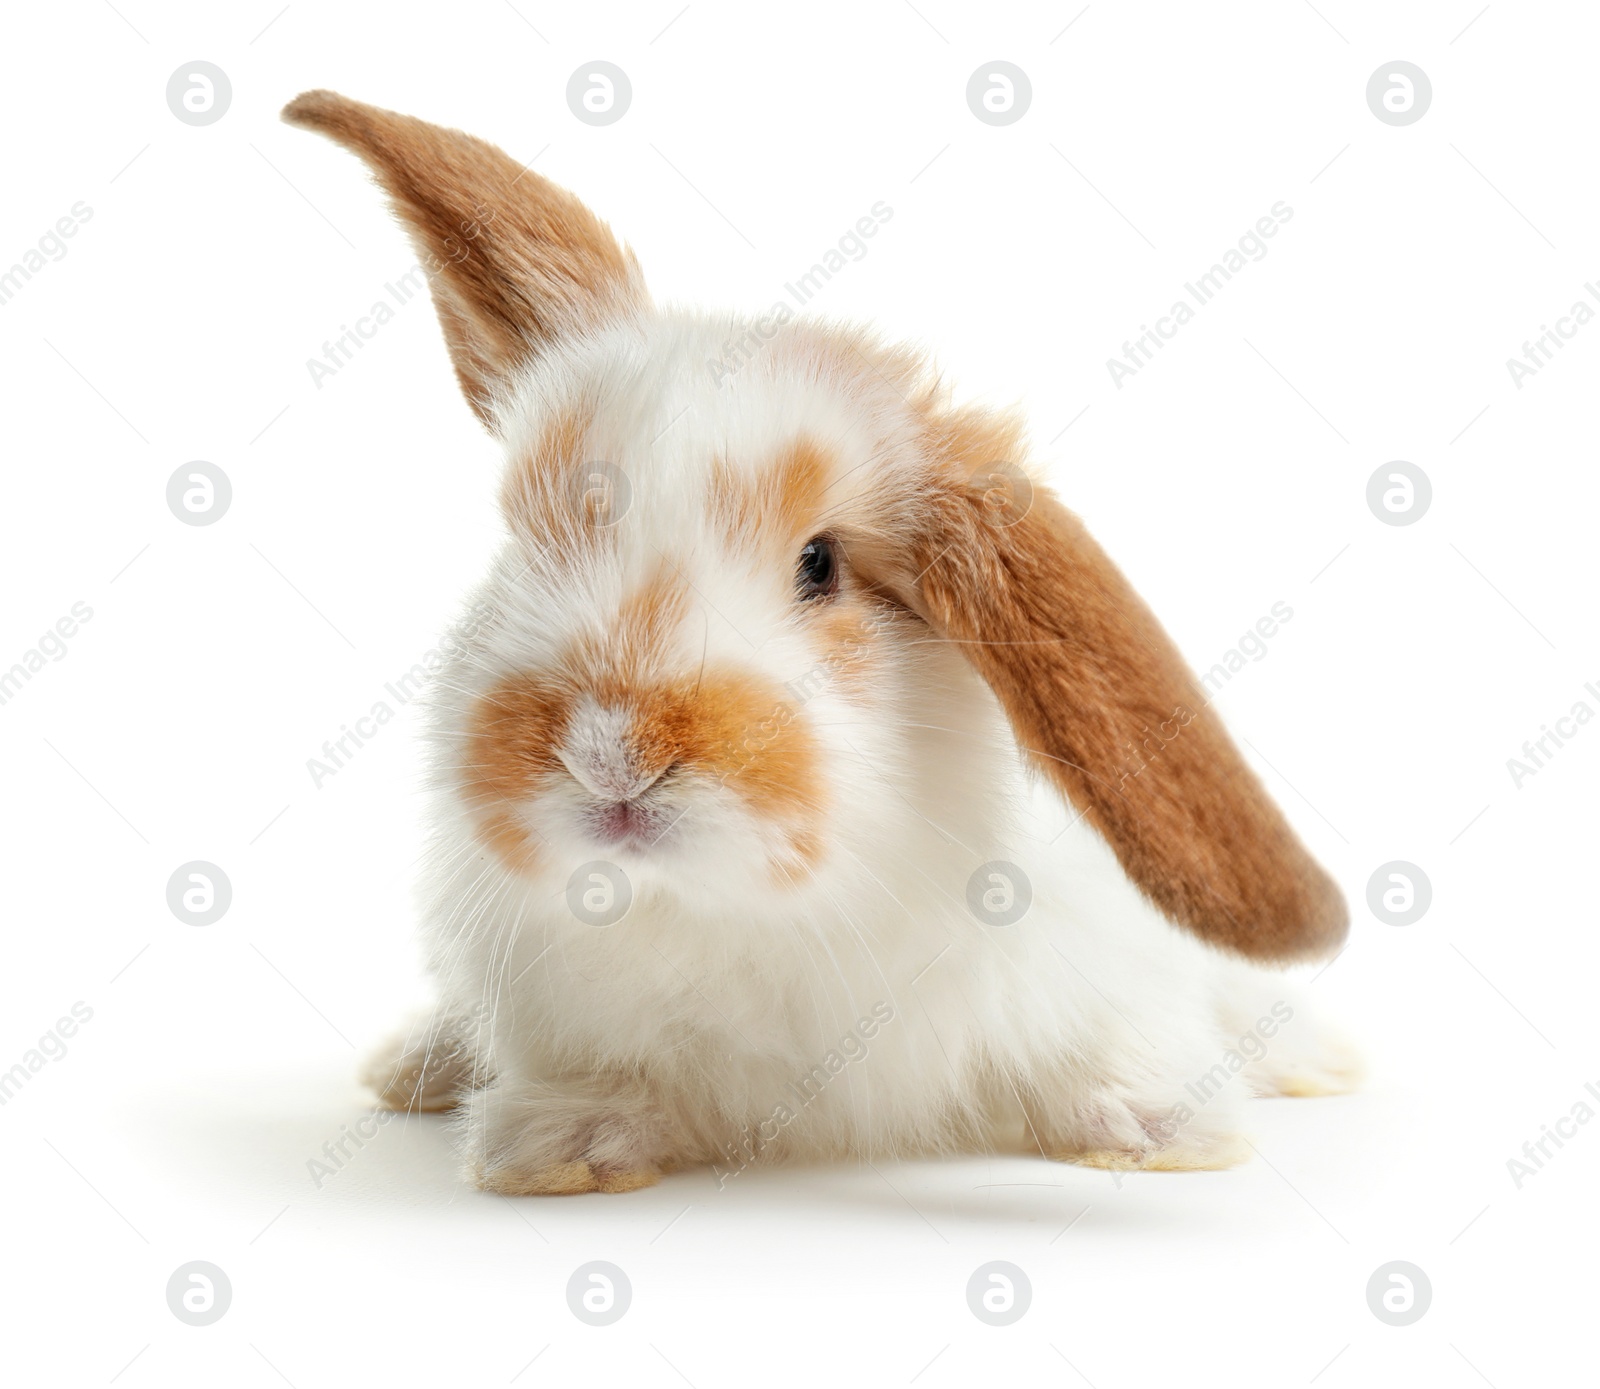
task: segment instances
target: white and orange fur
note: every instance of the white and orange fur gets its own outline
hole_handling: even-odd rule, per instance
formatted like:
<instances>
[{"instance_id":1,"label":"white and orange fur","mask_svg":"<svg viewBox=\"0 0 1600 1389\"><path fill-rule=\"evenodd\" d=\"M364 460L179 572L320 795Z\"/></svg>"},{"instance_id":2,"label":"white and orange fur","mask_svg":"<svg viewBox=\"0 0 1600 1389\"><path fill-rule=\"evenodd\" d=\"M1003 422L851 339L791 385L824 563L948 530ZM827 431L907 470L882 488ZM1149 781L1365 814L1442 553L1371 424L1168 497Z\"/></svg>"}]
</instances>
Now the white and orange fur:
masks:
<instances>
[{"instance_id":1,"label":"white and orange fur","mask_svg":"<svg viewBox=\"0 0 1600 1389\"><path fill-rule=\"evenodd\" d=\"M787 322L733 371L712 369L748 321L652 307L635 261L579 202L481 141L319 91L292 102L285 118L329 135L367 159L420 250L463 390L506 452L506 538L432 687L432 829L423 927L439 1005L369 1060L365 1078L391 1108L458 1111L467 1173L482 1188L512 1195L634 1190L673 1168L991 1150L1021 1142L1044 1155L1097 1166L1172 1170L1226 1167L1249 1155L1240 1129L1247 1094L1336 1094L1353 1084L1357 1062L1267 965L1329 953L1344 935L1343 904L1238 756L1153 618L1041 481L1017 483L1021 433L1014 420L952 406L919 358L849 329ZM622 870L634 897L619 923L588 926L568 905L569 881L595 860ZM1021 867L1033 902L1014 925L990 924L968 904L974 874L996 861ZM819 536L836 557L837 591L801 592L797 556Z\"/></svg>"}]
</instances>

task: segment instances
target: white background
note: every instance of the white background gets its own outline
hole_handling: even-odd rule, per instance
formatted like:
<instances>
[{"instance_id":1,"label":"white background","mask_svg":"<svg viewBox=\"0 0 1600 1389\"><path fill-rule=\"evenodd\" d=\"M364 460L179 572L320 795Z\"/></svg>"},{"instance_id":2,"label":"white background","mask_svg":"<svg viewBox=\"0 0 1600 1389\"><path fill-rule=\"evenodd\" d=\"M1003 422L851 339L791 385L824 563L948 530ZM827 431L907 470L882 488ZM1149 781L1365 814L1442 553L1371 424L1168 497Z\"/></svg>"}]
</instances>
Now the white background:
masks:
<instances>
[{"instance_id":1,"label":"white background","mask_svg":"<svg viewBox=\"0 0 1600 1389\"><path fill-rule=\"evenodd\" d=\"M16 1062L79 999L94 1017L2 1110L7 1379L68 1384L737 1384L1446 1385L1551 1383L1591 1359L1600 1123L1584 1129L1518 1190L1506 1164L1598 1082L1592 793L1600 720L1516 788L1505 762L1600 679L1593 615L1596 325L1517 390L1504 363L1600 279L1593 153L1600 18L1581 5L1367 3L960 5L944 0L803 4L170 5L84 0L8 10L1 266L18 259L80 199L94 216L0 311L6 457L0 667L10 667L79 600L94 617L0 712L9 929L0 994L0 1070ZM318 85L486 136L588 200L636 249L658 298L763 310L879 199L894 217L813 306L932 346L964 394L1025 404L1041 459L1201 669L1281 600L1295 615L1218 700L1249 754L1353 902L1352 945L1311 988L1363 1043L1373 1074L1359 1097L1253 1105L1258 1161L1226 1174L1124 1176L1014 1158L741 1174L724 1189L697 1171L631 1196L509 1201L463 1187L436 1121L393 1125L318 1189L306 1163L366 1110L354 1059L418 995L409 889L420 833L414 708L317 790L305 763L435 642L494 543L496 453L457 393L431 310L419 297L319 390L305 365L414 261L355 159L275 119L288 97ZM1117 389L1104 363L1281 199L1293 220L1151 364ZM634 1305L612 1328L583 1326L566 1309L566 1278L594 1258L628 1271ZM630 74L633 106L610 128L580 125L564 103L569 74L598 57ZM168 476L202 458L232 478L232 510L213 527L181 526L164 504ZM181 925L165 905L167 877L194 858L226 869L234 903L214 927ZM1395 858L1425 869L1434 902L1415 926L1383 926L1365 907L1369 875ZM180 124L164 103L169 74L198 58L230 74L232 108L208 128ZM166 1309L168 1275L195 1258L225 1269L234 1299L221 1322L193 1329ZM1414 526L1381 525L1365 504L1367 478L1396 458L1427 471L1434 502ZM993 129L966 108L968 76L994 58L1022 66L1034 90L1024 119ZM1434 85L1426 117L1396 129L1368 111L1367 78L1394 58L1421 65ZM1421 1322L1394 1329L1368 1311L1367 1278L1396 1258L1426 1270L1434 1302ZM966 1279L994 1258L1027 1271L1031 1311L998 1330L968 1313Z\"/></svg>"}]
</instances>

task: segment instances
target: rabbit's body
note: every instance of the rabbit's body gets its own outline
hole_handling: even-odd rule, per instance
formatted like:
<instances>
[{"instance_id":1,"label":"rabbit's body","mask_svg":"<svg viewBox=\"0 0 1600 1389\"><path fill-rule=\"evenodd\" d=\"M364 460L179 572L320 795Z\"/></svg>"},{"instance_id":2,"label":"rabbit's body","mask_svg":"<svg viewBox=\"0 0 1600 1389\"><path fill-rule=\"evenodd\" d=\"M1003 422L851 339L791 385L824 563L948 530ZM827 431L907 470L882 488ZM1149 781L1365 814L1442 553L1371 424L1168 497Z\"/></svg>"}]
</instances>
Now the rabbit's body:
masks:
<instances>
[{"instance_id":1,"label":"rabbit's body","mask_svg":"<svg viewBox=\"0 0 1600 1389\"><path fill-rule=\"evenodd\" d=\"M1343 933L1343 903L1245 767L1161 629L1079 525L1019 464L1022 430L1011 418L951 406L918 357L842 329L657 312L635 266L582 206L479 142L317 93L289 109L371 159L423 249L463 387L508 454L502 501L510 535L433 685L433 830L425 928L441 1011L373 1070L390 1103L436 1108L462 1100L470 1171L486 1188L513 1193L632 1189L673 1165L923 1153L1025 1142L1049 1154L1112 1166L1212 1167L1239 1159L1238 1108L1248 1088L1337 1089L1342 1065L1272 980L1205 943L1269 959L1326 951Z\"/></svg>"},{"instance_id":2,"label":"rabbit's body","mask_svg":"<svg viewBox=\"0 0 1600 1389\"><path fill-rule=\"evenodd\" d=\"M445 1005L440 1026L496 1077L474 1102L468 1138L489 1184L514 1189L573 1178L567 1164L584 1161L600 1175L705 1161L735 1171L747 1163L971 1150L1031 1141L1054 1155L1079 1154L1138 1166L1165 1150L1167 1163L1211 1167L1238 1158L1232 1145L1249 1079L1228 1068L1228 1056L1264 1017L1274 1029L1293 1016L1281 981L1251 983L1208 948L1182 937L1136 894L1093 830L1058 817L1060 868L1033 881L1033 907L1017 925L974 929L963 870L924 875L883 865L833 885L853 892L848 914L818 895L800 908L720 912L642 894L615 927L578 924L563 902L536 899L458 840L461 868L439 880L436 957ZM1012 836L1004 840L1010 860L1032 859L1046 841ZM960 829L993 835L995 827L972 823Z\"/></svg>"}]
</instances>

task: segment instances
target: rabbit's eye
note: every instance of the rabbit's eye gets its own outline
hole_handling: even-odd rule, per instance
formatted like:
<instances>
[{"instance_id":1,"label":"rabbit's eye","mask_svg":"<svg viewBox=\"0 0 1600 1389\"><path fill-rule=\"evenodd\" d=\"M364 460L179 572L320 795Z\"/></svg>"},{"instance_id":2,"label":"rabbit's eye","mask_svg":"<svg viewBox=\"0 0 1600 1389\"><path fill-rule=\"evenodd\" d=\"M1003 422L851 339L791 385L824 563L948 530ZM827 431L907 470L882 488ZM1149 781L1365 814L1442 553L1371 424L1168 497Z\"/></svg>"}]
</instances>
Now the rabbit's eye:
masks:
<instances>
[{"instance_id":1,"label":"rabbit's eye","mask_svg":"<svg viewBox=\"0 0 1600 1389\"><path fill-rule=\"evenodd\" d=\"M834 541L829 536L816 536L804 546L799 557L796 581L801 599L807 601L826 599L837 591L839 579Z\"/></svg>"}]
</instances>

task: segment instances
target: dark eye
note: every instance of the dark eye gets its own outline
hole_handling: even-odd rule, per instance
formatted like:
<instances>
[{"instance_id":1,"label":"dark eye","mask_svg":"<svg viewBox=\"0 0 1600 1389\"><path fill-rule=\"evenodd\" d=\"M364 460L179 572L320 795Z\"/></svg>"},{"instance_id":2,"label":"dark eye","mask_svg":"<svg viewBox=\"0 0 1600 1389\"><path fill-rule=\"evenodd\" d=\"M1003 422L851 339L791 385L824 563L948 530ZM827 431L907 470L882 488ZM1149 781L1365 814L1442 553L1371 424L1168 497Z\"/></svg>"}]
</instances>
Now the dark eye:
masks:
<instances>
[{"instance_id":1,"label":"dark eye","mask_svg":"<svg viewBox=\"0 0 1600 1389\"><path fill-rule=\"evenodd\" d=\"M801 599L807 601L824 599L835 593L838 587L838 564L833 540L826 536L816 536L804 546L799 557L796 582Z\"/></svg>"}]
</instances>

